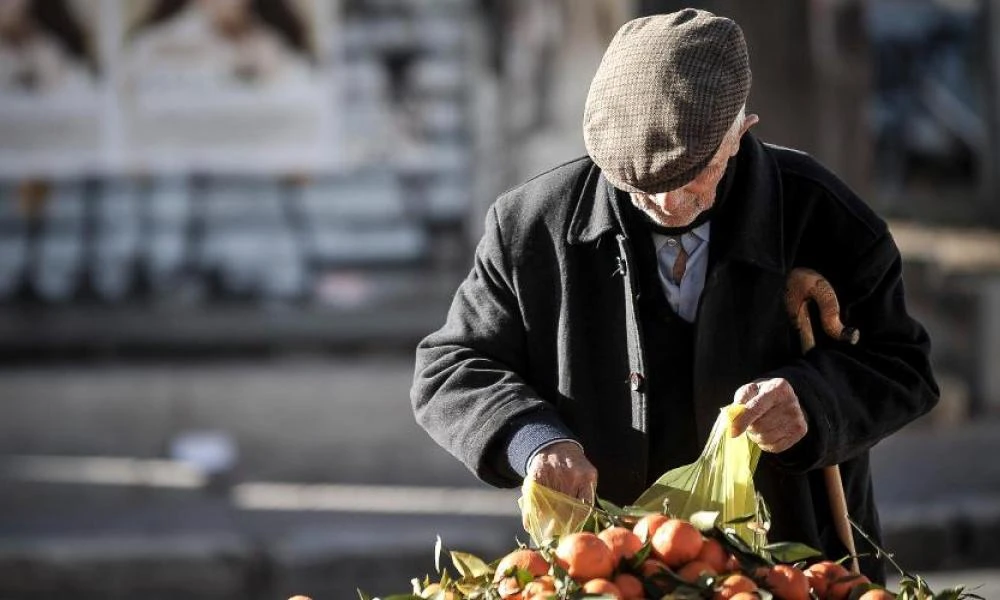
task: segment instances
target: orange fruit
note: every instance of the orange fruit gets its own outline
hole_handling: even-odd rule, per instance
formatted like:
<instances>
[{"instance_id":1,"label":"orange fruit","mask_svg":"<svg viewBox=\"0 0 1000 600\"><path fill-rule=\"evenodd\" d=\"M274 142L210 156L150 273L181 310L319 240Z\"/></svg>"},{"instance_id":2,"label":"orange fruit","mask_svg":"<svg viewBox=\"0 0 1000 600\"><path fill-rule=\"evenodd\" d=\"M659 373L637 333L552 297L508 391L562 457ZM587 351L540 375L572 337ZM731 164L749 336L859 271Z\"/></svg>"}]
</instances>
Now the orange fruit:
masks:
<instances>
[{"instance_id":1,"label":"orange fruit","mask_svg":"<svg viewBox=\"0 0 1000 600\"><path fill-rule=\"evenodd\" d=\"M672 587L673 583L667 576L668 567L663 563L656 559L648 559L640 566L640 571L643 578L650 581L653 585L663 590Z\"/></svg>"},{"instance_id":2,"label":"orange fruit","mask_svg":"<svg viewBox=\"0 0 1000 600\"><path fill-rule=\"evenodd\" d=\"M835 580L849 575L849 571L841 565L832 561L823 561L809 566L804 570L811 588L821 599L826 596L831 582Z\"/></svg>"},{"instance_id":3,"label":"orange fruit","mask_svg":"<svg viewBox=\"0 0 1000 600\"><path fill-rule=\"evenodd\" d=\"M730 598L730 600L759 600L759 596L754 593L750 592L739 592Z\"/></svg>"},{"instance_id":4,"label":"orange fruit","mask_svg":"<svg viewBox=\"0 0 1000 600\"><path fill-rule=\"evenodd\" d=\"M622 527L610 527L598 533L598 537L605 543L612 552L616 567L623 558L630 558L636 554L641 548L643 544L642 540L634 533L629 529Z\"/></svg>"},{"instance_id":5,"label":"orange fruit","mask_svg":"<svg viewBox=\"0 0 1000 600\"><path fill-rule=\"evenodd\" d=\"M739 574L734 574L723 579L719 588L714 595L713 600L729 600L741 593L746 592L752 592L756 590L757 586L755 582L747 576Z\"/></svg>"},{"instance_id":6,"label":"orange fruit","mask_svg":"<svg viewBox=\"0 0 1000 600\"><path fill-rule=\"evenodd\" d=\"M864 575L849 574L830 582L828 589L827 596L828 600L846 600L849 596L853 588L859 585L870 583L870 580Z\"/></svg>"},{"instance_id":7,"label":"orange fruit","mask_svg":"<svg viewBox=\"0 0 1000 600\"><path fill-rule=\"evenodd\" d=\"M554 578L548 575L545 575L526 584L521 592L524 597L528 598L532 596L555 592L556 588Z\"/></svg>"},{"instance_id":8,"label":"orange fruit","mask_svg":"<svg viewBox=\"0 0 1000 600\"><path fill-rule=\"evenodd\" d=\"M650 540L660 526L670 520L670 517L660 514L653 514L642 517L634 526L633 531L637 536L644 543Z\"/></svg>"},{"instance_id":9,"label":"orange fruit","mask_svg":"<svg viewBox=\"0 0 1000 600\"><path fill-rule=\"evenodd\" d=\"M652 539L652 547L658 558L670 567L678 567L695 559L701 550L703 543L702 535L691 523L678 519L669 519L656 529Z\"/></svg>"},{"instance_id":10,"label":"orange fruit","mask_svg":"<svg viewBox=\"0 0 1000 600\"><path fill-rule=\"evenodd\" d=\"M522 590L521 585L517 577L513 576L509 576L501 579L497 584L497 591L503 600L519 600L522 596Z\"/></svg>"},{"instance_id":11,"label":"orange fruit","mask_svg":"<svg viewBox=\"0 0 1000 600\"><path fill-rule=\"evenodd\" d=\"M732 573L740 572L742 567L740 563L738 558L734 555L730 555L725 566L723 572L727 572Z\"/></svg>"},{"instance_id":12,"label":"orange fruit","mask_svg":"<svg viewBox=\"0 0 1000 600\"><path fill-rule=\"evenodd\" d=\"M523 548L514 551L503 557L496 569L494 579L494 583L513 573L514 569L521 569L530 573L534 577L539 577L548 573L549 565L541 554L536 550Z\"/></svg>"},{"instance_id":13,"label":"orange fruit","mask_svg":"<svg viewBox=\"0 0 1000 600\"><path fill-rule=\"evenodd\" d=\"M866 592L860 596L859 600L896 600L896 596L883 589L873 589Z\"/></svg>"},{"instance_id":14,"label":"orange fruit","mask_svg":"<svg viewBox=\"0 0 1000 600\"><path fill-rule=\"evenodd\" d=\"M640 571L643 576L648 578L658 573L666 572L668 568L664 563L658 560L650 558L644 561L640 567Z\"/></svg>"},{"instance_id":15,"label":"orange fruit","mask_svg":"<svg viewBox=\"0 0 1000 600\"><path fill-rule=\"evenodd\" d=\"M702 561L695 560L688 563L679 569L677 573L680 578L690 583L695 582L702 574L717 575L716 571L708 564Z\"/></svg>"},{"instance_id":16,"label":"orange fruit","mask_svg":"<svg viewBox=\"0 0 1000 600\"><path fill-rule=\"evenodd\" d=\"M708 564L717 574L730 571L727 567L730 556L722 544L714 539L706 538L696 559Z\"/></svg>"},{"instance_id":17,"label":"orange fruit","mask_svg":"<svg viewBox=\"0 0 1000 600\"><path fill-rule=\"evenodd\" d=\"M789 565L779 564L770 569L765 579L766 585L776 597L782 600L809 600L809 584L805 573Z\"/></svg>"},{"instance_id":18,"label":"orange fruit","mask_svg":"<svg viewBox=\"0 0 1000 600\"><path fill-rule=\"evenodd\" d=\"M602 594L614 596L618 600L625 600L617 586L606 579L600 578L594 578L583 584L582 591L586 594Z\"/></svg>"},{"instance_id":19,"label":"orange fruit","mask_svg":"<svg viewBox=\"0 0 1000 600\"><path fill-rule=\"evenodd\" d=\"M578 581L584 581L598 578L609 579L615 567L614 556L609 548L597 535L587 532L580 532L567 535L562 538L556 548L555 555L560 566L568 572L571 577Z\"/></svg>"},{"instance_id":20,"label":"orange fruit","mask_svg":"<svg viewBox=\"0 0 1000 600\"><path fill-rule=\"evenodd\" d=\"M620 591L624 600L641 600L645 598L645 594L642 583L638 578L630 574L623 573L616 576L613 581Z\"/></svg>"}]
</instances>

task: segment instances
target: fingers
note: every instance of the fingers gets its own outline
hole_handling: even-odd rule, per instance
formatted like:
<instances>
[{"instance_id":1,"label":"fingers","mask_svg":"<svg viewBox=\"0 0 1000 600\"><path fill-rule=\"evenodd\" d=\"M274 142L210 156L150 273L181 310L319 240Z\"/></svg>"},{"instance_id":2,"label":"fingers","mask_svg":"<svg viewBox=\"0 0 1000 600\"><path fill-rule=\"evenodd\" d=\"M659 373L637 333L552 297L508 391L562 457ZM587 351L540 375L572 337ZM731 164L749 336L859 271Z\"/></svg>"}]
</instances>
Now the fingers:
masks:
<instances>
[{"instance_id":1,"label":"fingers","mask_svg":"<svg viewBox=\"0 0 1000 600\"><path fill-rule=\"evenodd\" d=\"M760 387L757 382L753 382L740 387L734 395L734 403L743 405L746 409L742 412L734 419L731 427L731 431L734 436L742 434L747 428L751 424L757 420L763 414L767 407L758 400L760 393Z\"/></svg>"},{"instance_id":2,"label":"fingers","mask_svg":"<svg viewBox=\"0 0 1000 600\"><path fill-rule=\"evenodd\" d=\"M597 471L587 458L579 445L571 442L560 442L544 448L535 455L529 463L527 476L542 485L591 504L595 501L595 493L597 481Z\"/></svg>"},{"instance_id":3,"label":"fingers","mask_svg":"<svg viewBox=\"0 0 1000 600\"><path fill-rule=\"evenodd\" d=\"M783 452L803 438L808 431L808 426L797 397L790 384L784 379L777 378L750 383L739 388L733 400L747 408L734 419L731 429L735 435L745 432L763 450L774 453Z\"/></svg>"}]
</instances>

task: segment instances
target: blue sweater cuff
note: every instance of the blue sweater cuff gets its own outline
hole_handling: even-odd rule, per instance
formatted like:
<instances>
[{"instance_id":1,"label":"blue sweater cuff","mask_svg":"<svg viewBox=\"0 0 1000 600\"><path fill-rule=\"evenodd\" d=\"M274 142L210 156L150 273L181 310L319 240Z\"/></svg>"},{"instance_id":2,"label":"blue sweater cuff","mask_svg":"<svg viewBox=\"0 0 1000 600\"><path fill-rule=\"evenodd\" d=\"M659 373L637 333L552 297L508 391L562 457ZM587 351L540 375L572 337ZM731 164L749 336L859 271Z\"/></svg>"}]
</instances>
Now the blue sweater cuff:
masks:
<instances>
[{"instance_id":1,"label":"blue sweater cuff","mask_svg":"<svg viewBox=\"0 0 1000 600\"><path fill-rule=\"evenodd\" d=\"M527 467L529 461L539 449L559 440L570 440L575 441L575 436L553 415L533 413L516 420L510 424L512 431L507 440L506 455L510 468L522 478L526 475Z\"/></svg>"}]
</instances>

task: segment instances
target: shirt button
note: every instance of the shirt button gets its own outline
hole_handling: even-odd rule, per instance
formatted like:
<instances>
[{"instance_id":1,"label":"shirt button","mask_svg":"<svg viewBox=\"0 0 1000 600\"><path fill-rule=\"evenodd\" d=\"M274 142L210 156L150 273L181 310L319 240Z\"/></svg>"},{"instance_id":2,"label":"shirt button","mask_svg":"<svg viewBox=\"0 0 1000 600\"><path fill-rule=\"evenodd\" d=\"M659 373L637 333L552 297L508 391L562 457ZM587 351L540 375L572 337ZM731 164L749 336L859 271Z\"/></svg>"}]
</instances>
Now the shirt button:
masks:
<instances>
[{"instance_id":1,"label":"shirt button","mask_svg":"<svg viewBox=\"0 0 1000 600\"><path fill-rule=\"evenodd\" d=\"M666 242L669 246L674 247L678 246L678 241L676 238L670 237L669 239L668 237Z\"/></svg>"},{"instance_id":2,"label":"shirt button","mask_svg":"<svg viewBox=\"0 0 1000 600\"><path fill-rule=\"evenodd\" d=\"M637 392L642 390L644 386L644 378L642 374L637 372L631 372L629 375L629 386L631 390Z\"/></svg>"}]
</instances>

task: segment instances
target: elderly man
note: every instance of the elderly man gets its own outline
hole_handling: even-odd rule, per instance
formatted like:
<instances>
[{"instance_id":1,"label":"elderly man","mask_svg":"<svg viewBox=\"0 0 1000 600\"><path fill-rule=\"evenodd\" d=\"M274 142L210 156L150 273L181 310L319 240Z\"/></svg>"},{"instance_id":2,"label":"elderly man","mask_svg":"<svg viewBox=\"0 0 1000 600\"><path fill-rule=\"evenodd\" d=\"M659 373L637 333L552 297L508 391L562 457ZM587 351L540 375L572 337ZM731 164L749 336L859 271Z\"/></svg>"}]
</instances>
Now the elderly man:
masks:
<instances>
[{"instance_id":1,"label":"elderly man","mask_svg":"<svg viewBox=\"0 0 1000 600\"><path fill-rule=\"evenodd\" d=\"M748 407L737 425L765 450L754 480L772 510L771 539L810 543L837 559L847 553L832 524L821 468L840 463L851 516L878 540L879 530L868 460L870 447L934 406L938 392L928 361L929 341L924 329L906 313L899 253L884 223L845 185L807 154L763 143L747 132L759 119L744 110L751 79L745 40L735 22L690 9L627 22L612 41L593 80L585 108L584 135L589 155L557 167L504 194L490 209L471 273L458 290L444 326L419 344L411 397L417 419L435 439L490 485L515 486L524 476L588 501L594 493L618 503L630 503L662 473L696 459L721 406L735 401ZM839 295L845 321L863 332L858 346L824 338L804 356L784 305L785 278L794 267L810 267L825 275ZM861 569L875 581L885 577L879 560L867 555Z\"/></svg>"}]
</instances>

